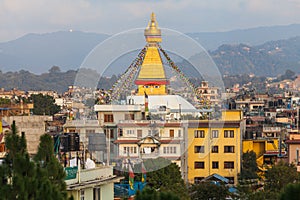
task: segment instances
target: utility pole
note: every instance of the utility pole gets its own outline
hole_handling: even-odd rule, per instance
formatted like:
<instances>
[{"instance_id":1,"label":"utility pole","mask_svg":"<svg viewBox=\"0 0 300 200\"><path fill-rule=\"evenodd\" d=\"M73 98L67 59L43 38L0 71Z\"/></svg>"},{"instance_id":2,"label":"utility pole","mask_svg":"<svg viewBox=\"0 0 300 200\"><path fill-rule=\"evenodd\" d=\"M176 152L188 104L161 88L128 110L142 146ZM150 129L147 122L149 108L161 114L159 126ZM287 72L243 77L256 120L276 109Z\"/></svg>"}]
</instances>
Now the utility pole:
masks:
<instances>
[{"instance_id":1,"label":"utility pole","mask_svg":"<svg viewBox=\"0 0 300 200\"><path fill-rule=\"evenodd\" d=\"M110 162L110 135L111 137L110 132L110 128L109 130L106 126L105 128L106 132L106 137L108 138L107 151L107 166L109 166Z\"/></svg>"},{"instance_id":2,"label":"utility pole","mask_svg":"<svg viewBox=\"0 0 300 200\"><path fill-rule=\"evenodd\" d=\"M296 125L297 129L297 133L299 133L299 106L297 105L296 109L297 107L297 124Z\"/></svg>"}]
</instances>

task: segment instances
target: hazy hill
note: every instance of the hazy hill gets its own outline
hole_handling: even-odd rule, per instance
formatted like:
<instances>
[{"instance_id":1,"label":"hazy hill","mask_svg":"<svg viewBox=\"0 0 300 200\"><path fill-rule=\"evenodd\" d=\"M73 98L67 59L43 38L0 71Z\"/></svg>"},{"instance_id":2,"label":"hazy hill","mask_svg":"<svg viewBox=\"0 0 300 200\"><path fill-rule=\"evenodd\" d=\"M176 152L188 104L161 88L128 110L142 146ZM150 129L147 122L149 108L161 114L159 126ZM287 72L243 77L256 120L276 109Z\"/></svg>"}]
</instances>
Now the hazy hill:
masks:
<instances>
[{"instance_id":1,"label":"hazy hill","mask_svg":"<svg viewBox=\"0 0 300 200\"><path fill-rule=\"evenodd\" d=\"M225 32L213 32L191 33L186 34L200 43L205 49L210 50L215 50L220 46L224 44L237 44L241 43L249 45L257 45L262 44L268 41L286 39L297 36L300 36L300 24L294 24L290 25L274 26L266 27L262 27L229 31Z\"/></svg>"},{"instance_id":2,"label":"hazy hill","mask_svg":"<svg viewBox=\"0 0 300 200\"><path fill-rule=\"evenodd\" d=\"M85 57L94 47L105 39L109 37L108 35L95 33L88 33L75 31L71 32L62 31L60 32L42 34L29 34L15 40L2 43L0 43L0 68L3 72L25 70L36 73L41 73L45 72L54 65L58 66L65 71L78 69ZM237 30L225 32L214 32L188 33L188 35L192 37L208 50L213 51L223 44L237 44L242 43L250 46L261 44L271 40L278 40L285 39L297 36L300 36L300 24L293 24L295 25L264 27L247 29L243 30ZM294 58L295 54L290 54L289 56Z\"/></svg>"},{"instance_id":3,"label":"hazy hill","mask_svg":"<svg viewBox=\"0 0 300 200\"><path fill-rule=\"evenodd\" d=\"M60 66L62 70L78 69L80 65L85 57L95 46L108 37L108 35L102 34L79 32L75 31L71 32L65 32L58 32L43 34L29 34L15 40L3 43L0 43L0 67L2 71L17 71L22 69L37 73L42 73L47 71L51 67L55 65Z\"/></svg>"},{"instance_id":4,"label":"hazy hill","mask_svg":"<svg viewBox=\"0 0 300 200\"><path fill-rule=\"evenodd\" d=\"M287 68L299 73L300 49L299 37L294 36L300 36L300 24L293 24L295 25L264 27L224 32L198 33L188 33L188 35L201 43L206 48L207 48L223 74L254 73L258 75L275 75L284 73ZM2 43L0 43L0 68L3 72L24 70L39 74L43 73L53 66L59 66L62 71L77 70L84 59L93 48L109 36L104 34L79 32L77 31L70 32L63 31L54 33L38 34L29 34L15 40ZM132 55L131 57L120 59L116 65L125 68L129 65L132 60Z\"/></svg>"},{"instance_id":5,"label":"hazy hill","mask_svg":"<svg viewBox=\"0 0 300 200\"><path fill-rule=\"evenodd\" d=\"M272 41L256 46L251 46L243 44L233 45L222 45L216 50L209 53L219 68L222 74L227 74L231 75L236 74L248 74L252 73L259 76L276 76L279 74L284 74L287 69L291 70L297 73L300 73L300 37L296 37L286 40Z\"/></svg>"}]
</instances>

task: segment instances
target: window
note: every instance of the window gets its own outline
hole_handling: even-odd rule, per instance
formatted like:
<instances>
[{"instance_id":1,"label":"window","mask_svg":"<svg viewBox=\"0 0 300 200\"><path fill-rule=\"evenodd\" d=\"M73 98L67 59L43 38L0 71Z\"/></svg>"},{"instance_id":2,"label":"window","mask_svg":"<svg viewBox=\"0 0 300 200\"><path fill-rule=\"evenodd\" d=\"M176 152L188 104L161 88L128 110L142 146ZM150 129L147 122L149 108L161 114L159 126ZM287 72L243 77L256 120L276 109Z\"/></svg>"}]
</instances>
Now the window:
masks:
<instances>
[{"instance_id":1,"label":"window","mask_svg":"<svg viewBox=\"0 0 300 200\"><path fill-rule=\"evenodd\" d=\"M205 137L205 133L204 130L195 130L194 133L194 137L197 138L204 138Z\"/></svg>"},{"instance_id":2,"label":"window","mask_svg":"<svg viewBox=\"0 0 300 200\"><path fill-rule=\"evenodd\" d=\"M98 187L94 188L93 189L93 200L100 200L101 196L101 189Z\"/></svg>"},{"instance_id":3,"label":"window","mask_svg":"<svg viewBox=\"0 0 300 200\"><path fill-rule=\"evenodd\" d=\"M212 130L212 138L218 138L219 136L219 131L217 130Z\"/></svg>"},{"instance_id":4,"label":"window","mask_svg":"<svg viewBox=\"0 0 300 200\"><path fill-rule=\"evenodd\" d=\"M218 146L212 146L211 152L214 153L218 153Z\"/></svg>"},{"instance_id":5,"label":"window","mask_svg":"<svg viewBox=\"0 0 300 200\"><path fill-rule=\"evenodd\" d=\"M129 135L133 135L134 134L134 130L128 130L125 132Z\"/></svg>"},{"instance_id":6,"label":"window","mask_svg":"<svg viewBox=\"0 0 300 200\"><path fill-rule=\"evenodd\" d=\"M127 155L127 154L131 153L129 154L136 154L137 152L137 147L123 147L123 154Z\"/></svg>"},{"instance_id":7,"label":"window","mask_svg":"<svg viewBox=\"0 0 300 200\"><path fill-rule=\"evenodd\" d=\"M234 131L232 130L225 130L224 133L224 138L234 138Z\"/></svg>"},{"instance_id":8,"label":"window","mask_svg":"<svg viewBox=\"0 0 300 200\"><path fill-rule=\"evenodd\" d=\"M119 136L121 136L122 138L123 134L123 129L121 128L117 129L119 130Z\"/></svg>"},{"instance_id":9,"label":"window","mask_svg":"<svg viewBox=\"0 0 300 200\"><path fill-rule=\"evenodd\" d=\"M175 145L174 147L163 147L163 153L166 154L176 154L177 149L176 149Z\"/></svg>"},{"instance_id":10,"label":"window","mask_svg":"<svg viewBox=\"0 0 300 200\"><path fill-rule=\"evenodd\" d=\"M204 153L205 149L204 151L204 146L194 146L194 153Z\"/></svg>"},{"instance_id":11,"label":"window","mask_svg":"<svg viewBox=\"0 0 300 200\"><path fill-rule=\"evenodd\" d=\"M137 152L137 148L135 147L130 147L130 153L132 154L136 154Z\"/></svg>"},{"instance_id":12,"label":"window","mask_svg":"<svg viewBox=\"0 0 300 200\"><path fill-rule=\"evenodd\" d=\"M219 162L217 161L213 161L212 164L212 169L218 169L219 167Z\"/></svg>"},{"instance_id":13,"label":"window","mask_svg":"<svg viewBox=\"0 0 300 200\"><path fill-rule=\"evenodd\" d=\"M197 169L204 169L204 162L194 162L194 168Z\"/></svg>"},{"instance_id":14,"label":"window","mask_svg":"<svg viewBox=\"0 0 300 200\"><path fill-rule=\"evenodd\" d=\"M234 153L234 146L224 146L224 153Z\"/></svg>"},{"instance_id":15,"label":"window","mask_svg":"<svg viewBox=\"0 0 300 200\"><path fill-rule=\"evenodd\" d=\"M173 153L177 154L176 153L176 147L173 147Z\"/></svg>"},{"instance_id":16,"label":"window","mask_svg":"<svg viewBox=\"0 0 300 200\"><path fill-rule=\"evenodd\" d=\"M229 180L229 184L234 184L234 177L224 177L227 178Z\"/></svg>"},{"instance_id":17,"label":"window","mask_svg":"<svg viewBox=\"0 0 300 200\"><path fill-rule=\"evenodd\" d=\"M181 137L181 130L179 128L178 133L178 137Z\"/></svg>"},{"instance_id":18,"label":"window","mask_svg":"<svg viewBox=\"0 0 300 200\"><path fill-rule=\"evenodd\" d=\"M134 114L125 114L125 120L134 120Z\"/></svg>"},{"instance_id":19,"label":"window","mask_svg":"<svg viewBox=\"0 0 300 200\"><path fill-rule=\"evenodd\" d=\"M84 199L85 193L85 192L82 188L80 191L80 200L84 200L85 198Z\"/></svg>"},{"instance_id":20,"label":"window","mask_svg":"<svg viewBox=\"0 0 300 200\"><path fill-rule=\"evenodd\" d=\"M105 134L108 139L109 137L113 139L114 137L114 129L104 129L104 134Z\"/></svg>"},{"instance_id":21,"label":"window","mask_svg":"<svg viewBox=\"0 0 300 200\"><path fill-rule=\"evenodd\" d=\"M224 164L224 169L234 169L234 162L232 161L225 161Z\"/></svg>"},{"instance_id":22,"label":"window","mask_svg":"<svg viewBox=\"0 0 300 200\"><path fill-rule=\"evenodd\" d=\"M174 129L170 129L169 132L169 137L174 138Z\"/></svg>"},{"instance_id":23,"label":"window","mask_svg":"<svg viewBox=\"0 0 300 200\"><path fill-rule=\"evenodd\" d=\"M104 122L113 122L114 121L113 118L113 114L104 114Z\"/></svg>"},{"instance_id":24,"label":"window","mask_svg":"<svg viewBox=\"0 0 300 200\"><path fill-rule=\"evenodd\" d=\"M95 129L87 129L86 132L87 134L91 133L95 133Z\"/></svg>"},{"instance_id":25,"label":"window","mask_svg":"<svg viewBox=\"0 0 300 200\"><path fill-rule=\"evenodd\" d=\"M138 138L142 138L142 130L140 129L138 130L137 131L137 136Z\"/></svg>"},{"instance_id":26,"label":"window","mask_svg":"<svg viewBox=\"0 0 300 200\"><path fill-rule=\"evenodd\" d=\"M200 183L203 178L204 180L204 177L194 177L194 183L196 184Z\"/></svg>"}]
</instances>

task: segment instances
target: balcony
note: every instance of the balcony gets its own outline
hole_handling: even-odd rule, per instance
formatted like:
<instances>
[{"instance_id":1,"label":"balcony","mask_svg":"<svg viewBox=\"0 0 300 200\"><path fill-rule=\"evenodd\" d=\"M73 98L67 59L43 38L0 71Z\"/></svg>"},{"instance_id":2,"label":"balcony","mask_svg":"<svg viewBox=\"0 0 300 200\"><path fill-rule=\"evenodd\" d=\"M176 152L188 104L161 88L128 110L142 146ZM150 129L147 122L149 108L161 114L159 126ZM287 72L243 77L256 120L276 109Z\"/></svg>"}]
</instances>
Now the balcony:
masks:
<instances>
[{"instance_id":1,"label":"balcony","mask_svg":"<svg viewBox=\"0 0 300 200\"><path fill-rule=\"evenodd\" d=\"M281 127L266 126L263 126L263 132L274 132L272 133L276 132L280 132L281 131Z\"/></svg>"},{"instance_id":2,"label":"balcony","mask_svg":"<svg viewBox=\"0 0 300 200\"><path fill-rule=\"evenodd\" d=\"M153 159L159 157L159 153L155 152L153 152L148 154L144 153L141 153L140 155L142 159Z\"/></svg>"}]
</instances>

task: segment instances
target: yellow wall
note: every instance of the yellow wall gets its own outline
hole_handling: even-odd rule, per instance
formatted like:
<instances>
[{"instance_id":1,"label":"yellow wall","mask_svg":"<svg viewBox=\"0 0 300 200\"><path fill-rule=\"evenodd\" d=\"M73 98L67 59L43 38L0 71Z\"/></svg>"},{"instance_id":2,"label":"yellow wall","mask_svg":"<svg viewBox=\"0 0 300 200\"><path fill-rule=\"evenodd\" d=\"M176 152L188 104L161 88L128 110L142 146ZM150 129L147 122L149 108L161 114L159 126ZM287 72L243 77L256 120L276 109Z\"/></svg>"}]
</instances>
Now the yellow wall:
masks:
<instances>
[{"instance_id":1,"label":"yellow wall","mask_svg":"<svg viewBox=\"0 0 300 200\"><path fill-rule=\"evenodd\" d=\"M138 95L144 95L146 91L147 96L148 95L165 95L167 93L166 90L166 85L148 85L148 88L145 88L144 85L139 85L138 88ZM159 86L159 88L155 88L155 86Z\"/></svg>"},{"instance_id":2,"label":"yellow wall","mask_svg":"<svg viewBox=\"0 0 300 200\"><path fill-rule=\"evenodd\" d=\"M158 46L149 46L147 49L139 74L137 79L164 79L166 78L164 69L161 58L159 53Z\"/></svg>"},{"instance_id":3,"label":"yellow wall","mask_svg":"<svg viewBox=\"0 0 300 200\"><path fill-rule=\"evenodd\" d=\"M212 174L216 173L222 176L227 177L234 177L234 183L237 184L237 176L240 171L241 155L241 137L240 128L220 127L222 128L188 128L188 179L190 183L194 183L194 177L206 177ZM194 130L205 130L205 138L194 138ZM205 161L205 169L194 169L194 161ZM224 138L224 130L234 130L234 138ZM234 169L224 169L224 161L234 161ZM205 153L194 153L194 146L201 146L205 146ZM234 153L224 153L224 146L234 146ZM219 130L219 138L211 138L211 134L212 130ZM219 161L219 169L212 169L212 161ZM211 147L214 145L218 145L218 153L211 153Z\"/></svg>"},{"instance_id":4,"label":"yellow wall","mask_svg":"<svg viewBox=\"0 0 300 200\"><path fill-rule=\"evenodd\" d=\"M257 159L256 161L258 166L262 167L264 163L264 158L263 154L267 151L278 151L279 147L278 146L278 138L269 138L267 139L263 139L257 140L259 139L249 140L245 140L241 143L243 143L243 153L245 153L248 151L253 151L256 153ZM273 143L270 142L273 141Z\"/></svg>"},{"instance_id":5,"label":"yellow wall","mask_svg":"<svg viewBox=\"0 0 300 200\"><path fill-rule=\"evenodd\" d=\"M222 112L222 120L229 121L241 120L243 116L242 117L242 112L239 110L225 110L223 111Z\"/></svg>"}]
</instances>

